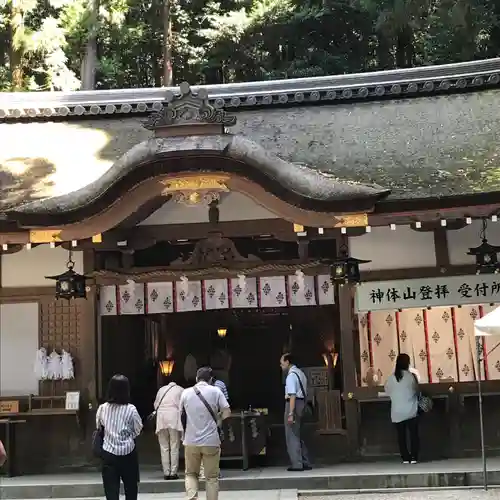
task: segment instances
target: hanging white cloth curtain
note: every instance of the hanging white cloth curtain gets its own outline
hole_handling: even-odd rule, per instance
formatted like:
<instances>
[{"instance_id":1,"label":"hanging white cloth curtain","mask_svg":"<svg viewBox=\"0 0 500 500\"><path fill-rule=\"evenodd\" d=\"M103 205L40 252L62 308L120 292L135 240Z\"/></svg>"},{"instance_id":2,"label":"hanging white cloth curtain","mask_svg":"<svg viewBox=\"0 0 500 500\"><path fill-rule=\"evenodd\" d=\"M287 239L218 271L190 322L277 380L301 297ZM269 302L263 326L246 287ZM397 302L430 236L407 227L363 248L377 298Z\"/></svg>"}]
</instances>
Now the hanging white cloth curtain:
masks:
<instances>
[{"instance_id":1,"label":"hanging white cloth curtain","mask_svg":"<svg viewBox=\"0 0 500 500\"><path fill-rule=\"evenodd\" d=\"M47 353L46 349L42 347L36 351L36 357L34 365L34 372L37 380L46 380L48 377L48 364Z\"/></svg>"},{"instance_id":2,"label":"hanging white cloth curtain","mask_svg":"<svg viewBox=\"0 0 500 500\"><path fill-rule=\"evenodd\" d=\"M73 359L70 353L64 350L63 350L61 354L61 375L63 380L69 380L74 379L74 368Z\"/></svg>"},{"instance_id":3,"label":"hanging white cloth curtain","mask_svg":"<svg viewBox=\"0 0 500 500\"><path fill-rule=\"evenodd\" d=\"M62 370L61 357L54 349L48 358L48 379L53 380L60 380L62 377Z\"/></svg>"}]
</instances>

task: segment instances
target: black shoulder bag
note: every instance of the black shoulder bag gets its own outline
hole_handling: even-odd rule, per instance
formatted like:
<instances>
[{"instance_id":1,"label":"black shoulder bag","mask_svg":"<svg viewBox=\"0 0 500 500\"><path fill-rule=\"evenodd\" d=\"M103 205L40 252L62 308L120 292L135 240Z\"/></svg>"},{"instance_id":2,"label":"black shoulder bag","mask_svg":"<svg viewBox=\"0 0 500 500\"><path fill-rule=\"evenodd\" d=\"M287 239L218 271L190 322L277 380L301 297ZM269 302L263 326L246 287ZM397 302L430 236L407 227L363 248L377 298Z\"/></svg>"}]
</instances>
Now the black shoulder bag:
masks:
<instances>
[{"instance_id":1,"label":"black shoulder bag","mask_svg":"<svg viewBox=\"0 0 500 500\"><path fill-rule=\"evenodd\" d=\"M219 426L219 422L215 413L210 405L201 393L197 387L193 387L194 391L198 397L202 402L207 409L209 413L213 419L216 425L220 439L223 440L223 436L221 427Z\"/></svg>"},{"instance_id":2,"label":"black shoulder bag","mask_svg":"<svg viewBox=\"0 0 500 500\"><path fill-rule=\"evenodd\" d=\"M102 458L103 451L104 433L104 428L102 424L93 432L92 439L92 451L94 456L98 458Z\"/></svg>"},{"instance_id":3,"label":"black shoulder bag","mask_svg":"<svg viewBox=\"0 0 500 500\"><path fill-rule=\"evenodd\" d=\"M305 390L300 377L298 373L294 371L292 373L296 376L302 393L304 398L304 409L303 416L306 417L312 417L314 413L314 411L312 403L307 400L307 394Z\"/></svg>"}]
</instances>

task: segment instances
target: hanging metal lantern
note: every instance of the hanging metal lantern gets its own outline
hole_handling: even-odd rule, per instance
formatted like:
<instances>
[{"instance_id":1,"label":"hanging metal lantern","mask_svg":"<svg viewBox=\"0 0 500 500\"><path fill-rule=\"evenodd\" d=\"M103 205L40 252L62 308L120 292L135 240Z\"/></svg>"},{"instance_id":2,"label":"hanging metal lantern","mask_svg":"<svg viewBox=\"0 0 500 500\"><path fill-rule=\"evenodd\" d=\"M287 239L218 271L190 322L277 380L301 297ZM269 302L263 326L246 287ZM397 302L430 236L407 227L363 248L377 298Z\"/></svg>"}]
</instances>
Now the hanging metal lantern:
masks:
<instances>
[{"instance_id":1,"label":"hanging metal lantern","mask_svg":"<svg viewBox=\"0 0 500 500\"><path fill-rule=\"evenodd\" d=\"M361 282L359 265L362 264L372 262L369 260L362 260L348 255L348 250L346 246L342 245L339 252L339 257L332 262L330 271L332 282L342 284L353 283L357 283Z\"/></svg>"},{"instance_id":2,"label":"hanging metal lantern","mask_svg":"<svg viewBox=\"0 0 500 500\"><path fill-rule=\"evenodd\" d=\"M498 259L498 254L500 251L500 246L490 245L487 240L486 235L487 223L486 219L483 219L482 224L482 229L480 235L482 242L479 246L470 248L468 253L466 254L475 256L476 264L476 274L487 273L498 273L500 270L500 265Z\"/></svg>"},{"instance_id":3,"label":"hanging metal lantern","mask_svg":"<svg viewBox=\"0 0 500 500\"><path fill-rule=\"evenodd\" d=\"M59 275L53 276L46 276L46 279L56 280L56 291L55 295L56 299L62 298L68 300L76 298L86 298L86 281L88 277L81 275L73 270L75 263L72 259L72 254L70 251L69 259L67 265L67 271Z\"/></svg>"}]
</instances>

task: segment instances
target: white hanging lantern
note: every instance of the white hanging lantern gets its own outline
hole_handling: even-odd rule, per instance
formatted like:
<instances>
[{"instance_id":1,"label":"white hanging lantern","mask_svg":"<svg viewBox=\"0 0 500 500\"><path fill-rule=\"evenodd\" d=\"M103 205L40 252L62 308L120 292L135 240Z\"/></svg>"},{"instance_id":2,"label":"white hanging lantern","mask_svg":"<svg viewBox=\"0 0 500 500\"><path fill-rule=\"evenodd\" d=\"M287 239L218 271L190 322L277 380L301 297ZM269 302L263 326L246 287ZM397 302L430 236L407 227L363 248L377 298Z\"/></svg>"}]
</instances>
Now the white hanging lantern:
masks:
<instances>
[{"instance_id":1,"label":"white hanging lantern","mask_svg":"<svg viewBox=\"0 0 500 500\"><path fill-rule=\"evenodd\" d=\"M236 277L238 277L238 284L241 289L245 292L246 292L247 286L247 282L246 277L244 274L240 274Z\"/></svg>"},{"instance_id":2,"label":"white hanging lantern","mask_svg":"<svg viewBox=\"0 0 500 500\"><path fill-rule=\"evenodd\" d=\"M186 297L189 293L189 281L187 277L183 275L180 279L180 291L186 295Z\"/></svg>"}]
</instances>

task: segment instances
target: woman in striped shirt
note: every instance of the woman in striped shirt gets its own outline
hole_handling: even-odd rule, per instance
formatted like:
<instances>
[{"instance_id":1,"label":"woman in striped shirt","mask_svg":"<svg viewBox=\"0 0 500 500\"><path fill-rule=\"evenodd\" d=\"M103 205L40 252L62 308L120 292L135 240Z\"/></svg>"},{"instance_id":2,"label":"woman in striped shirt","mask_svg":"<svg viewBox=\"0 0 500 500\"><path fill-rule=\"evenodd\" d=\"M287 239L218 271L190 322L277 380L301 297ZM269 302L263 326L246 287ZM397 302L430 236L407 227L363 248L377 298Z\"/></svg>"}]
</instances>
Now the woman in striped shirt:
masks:
<instances>
[{"instance_id":1,"label":"woman in striped shirt","mask_svg":"<svg viewBox=\"0 0 500 500\"><path fill-rule=\"evenodd\" d=\"M130 386L128 378L122 375L114 375L109 382L108 389L107 402L99 406L96 416L97 429L104 428L102 461L102 477L106 500L119 500L120 480L123 480L126 500L137 500L139 477L139 468L135 440L141 432L143 427L142 421L135 406L130 403Z\"/></svg>"}]
</instances>

